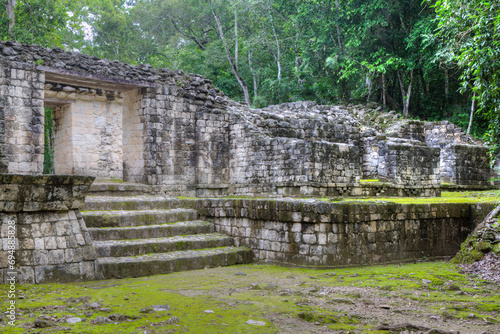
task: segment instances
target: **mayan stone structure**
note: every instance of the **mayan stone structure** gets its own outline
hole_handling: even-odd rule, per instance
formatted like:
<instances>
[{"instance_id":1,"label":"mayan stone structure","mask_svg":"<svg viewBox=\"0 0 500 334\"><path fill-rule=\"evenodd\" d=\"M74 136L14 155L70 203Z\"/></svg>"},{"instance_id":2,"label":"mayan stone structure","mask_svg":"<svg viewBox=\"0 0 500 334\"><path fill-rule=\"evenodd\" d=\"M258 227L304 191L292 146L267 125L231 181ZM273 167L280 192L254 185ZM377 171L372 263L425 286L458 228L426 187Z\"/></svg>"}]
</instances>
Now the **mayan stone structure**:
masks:
<instances>
[{"instance_id":1,"label":"mayan stone structure","mask_svg":"<svg viewBox=\"0 0 500 334\"><path fill-rule=\"evenodd\" d=\"M236 245L243 245L252 249L258 260L303 266L332 267L339 265L354 265L394 261L409 261L419 258L424 254L429 257L453 256L473 226L472 217L474 211L488 212L483 209L478 210L471 204L440 204L432 205L398 204L376 205L368 203L332 203L307 200L226 199L185 200L203 215L212 218L217 231L235 238Z\"/></svg>"},{"instance_id":2,"label":"mayan stone structure","mask_svg":"<svg viewBox=\"0 0 500 334\"><path fill-rule=\"evenodd\" d=\"M200 196L244 195L263 196L311 195L318 196L352 196L380 194L404 196L425 196L438 195L441 181L465 185L487 185L491 176L486 149L469 143L462 131L450 124L399 120L393 113L386 114L378 127L369 122L369 109L346 107L321 106L311 102L297 102L255 110L228 99L204 77L144 65L134 66L75 53L68 53L58 48L50 50L37 46L5 42L0 45L0 91L0 171L36 175L43 172L43 153L44 107L54 108L54 154L56 174L85 175L105 179L116 179L152 185L157 192L175 195ZM377 179L385 184L374 193L361 183L360 179Z\"/></svg>"},{"instance_id":3,"label":"mayan stone structure","mask_svg":"<svg viewBox=\"0 0 500 334\"><path fill-rule=\"evenodd\" d=\"M9 272L13 271L9 265L8 259L9 241L15 241L12 245L16 250L16 259L17 281L27 283L41 283L55 281L69 281L92 280L101 277L96 261L97 256L85 224L79 210L85 205L84 200L87 191L93 181L93 177L49 176L32 176L9 174L0 175L0 220L2 243L2 252L0 252L0 284L6 282ZM8 237L14 231L15 239Z\"/></svg>"},{"instance_id":4,"label":"mayan stone structure","mask_svg":"<svg viewBox=\"0 0 500 334\"><path fill-rule=\"evenodd\" d=\"M469 138L457 127L447 122L438 123L404 120L393 111L384 112L375 104L360 106L327 106L305 101L253 109L229 99L205 77L144 65L134 66L62 50L0 41L0 214L2 245L0 260L0 282L5 281L9 266L7 251L15 247L17 259L16 268L20 281L37 283L148 275L250 262L254 259L300 265L329 266L405 260L426 255L434 257L453 255L471 227L475 210L467 205L429 206L346 204L338 200L350 196L439 196L444 182L459 188L488 187L492 176L487 148ZM44 157L45 107L53 110L53 140L55 175L43 175ZM296 199L239 200L204 199L229 195L263 197L331 197L334 203ZM85 196L94 178L101 182L94 186L82 212ZM178 199L170 196L201 197L197 199ZM13 221L15 225L15 239L11 235Z\"/></svg>"}]
</instances>

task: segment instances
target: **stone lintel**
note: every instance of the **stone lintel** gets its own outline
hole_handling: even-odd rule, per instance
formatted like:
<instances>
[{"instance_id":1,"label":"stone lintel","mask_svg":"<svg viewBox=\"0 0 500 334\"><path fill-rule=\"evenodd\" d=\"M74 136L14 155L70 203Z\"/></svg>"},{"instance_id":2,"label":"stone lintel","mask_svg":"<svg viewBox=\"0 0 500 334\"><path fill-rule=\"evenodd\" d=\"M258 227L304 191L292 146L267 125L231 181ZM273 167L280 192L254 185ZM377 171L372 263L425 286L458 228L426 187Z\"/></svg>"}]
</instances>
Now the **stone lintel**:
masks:
<instances>
[{"instance_id":1,"label":"stone lintel","mask_svg":"<svg viewBox=\"0 0 500 334\"><path fill-rule=\"evenodd\" d=\"M146 87L147 88L153 88L156 86L152 83L140 81L116 78L93 74L72 71L44 66L37 66L36 69L45 72L45 77L46 81L54 82L64 84L81 86L117 91L125 91L133 89Z\"/></svg>"},{"instance_id":2,"label":"stone lintel","mask_svg":"<svg viewBox=\"0 0 500 334\"><path fill-rule=\"evenodd\" d=\"M55 107L67 105L76 102L76 100L68 99L48 98L44 98L44 107L51 108L51 107Z\"/></svg>"}]
</instances>

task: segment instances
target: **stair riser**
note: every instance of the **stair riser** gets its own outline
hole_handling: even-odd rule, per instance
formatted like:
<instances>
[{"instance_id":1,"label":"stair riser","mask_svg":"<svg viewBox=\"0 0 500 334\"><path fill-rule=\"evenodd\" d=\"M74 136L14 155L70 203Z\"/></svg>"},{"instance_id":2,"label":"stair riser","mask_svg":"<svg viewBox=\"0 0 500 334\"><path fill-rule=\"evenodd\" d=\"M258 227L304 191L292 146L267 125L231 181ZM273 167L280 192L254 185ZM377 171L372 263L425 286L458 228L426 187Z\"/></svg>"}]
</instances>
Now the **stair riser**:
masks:
<instances>
[{"instance_id":1,"label":"stair riser","mask_svg":"<svg viewBox=\"0 0 500 334\"><path fill-rule=\"evenodd\" d=\"M89 214L82 212L87 227L121 227L134 226L155 225L161 223L166 223L182 221L189 221L197 219L197 213L194 211L186 211L184 212L152 213L144 214L114 215L104 215L100 216Z\"/></svg>"},{"instance_id":2,"label":"stair riser","mask_svg":"<svg viewBox=\"0 0 500 334\"><path fill-rule=\"evenodd\" d=\"M90 187L89 192L94 193L98 193L99 195L107 193L114 193L133 192L142 194L147 193L152 193L152 187L148 185L142 184L113 183L102 183L97 181Z\"/></svg>"},{"instance_id":3,"label":"stair riser","mask_svg":"<svg viewBox=\"0 0 500 334\"><path fill-rule=\"evenodd\" d=\"M223 266L229 266L239 264L251 263L253 259L253 253L250 251L240 251L224 254L220 254L207 256L193 257L165 261L141 262L137 263L133 262L127 263L108 263L99 265L105 278L108 279L116 278L137 277L171 273L175 272L193 270Z\"/></svg>"},{"instance_id":4,"label":"stair riser","mask_svg":"<svg viewBox=\"0 0 500 334\"><path fill-rule=\"evenodd\" d=\"M136 196L147 195L147 192L141 191L94 191L90 190L88 193L88 196L111 196L115 197L124 196Z\"/></svg>"},{"instance_id":5,"label":"stair riser","mask_svg":"<svg viewBox=\"0 0 500 334\"><path fill-rule=\"evenodd\" d=\"M225 239L207 240L185 241L181 241L173 243L152 243L136 245L125 245L103 246L97 246L96 250L98 257L123 257L132 256L155 253L163 253L175 251L191 250L209 248L233 246L233 241L231 238L223 238Z\"/></svg>"},{"instance_id":6,"label":"stair riser","mask_svg":"<svg viewBox=\"0 0 500 334\"><path fill-rule=\"evenodd\" d=\"M153 201L141 200L137 201L133 201L123 200L125 201L117 202L110 201L108 202L98 202L86 201L84 210L91 211L104 210L125 210L129 211L136 210L170 209L175 209L180 207L180 202L176 200Z\"/></svg>"},{"instance_id":7,"label":"stair riser","mask_svg":"<svg viewBox=\"0 0 500 334\"><path fill-rule=\"evenodd\" d=\"M89 229L90 236L94 241L117 240L143 239L167 237L182 235L199 234L211 233L214 232L214 228L212 224L208 225L194 226L181 226L173 227L165 226L139 230L133 229Z\"/></svg>"}]
</instances>

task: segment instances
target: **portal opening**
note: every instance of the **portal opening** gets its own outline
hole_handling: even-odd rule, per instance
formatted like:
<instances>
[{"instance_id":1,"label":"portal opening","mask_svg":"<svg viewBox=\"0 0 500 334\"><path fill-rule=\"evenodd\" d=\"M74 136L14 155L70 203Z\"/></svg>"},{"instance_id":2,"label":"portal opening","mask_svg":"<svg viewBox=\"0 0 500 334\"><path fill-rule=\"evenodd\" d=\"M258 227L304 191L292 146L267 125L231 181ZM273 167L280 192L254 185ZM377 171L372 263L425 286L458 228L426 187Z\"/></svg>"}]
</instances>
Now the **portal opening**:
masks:
<instances>
[{"instance_id":1,"label":"portal opening","mask_svg":"<svg viewBox=\"0 0 500 334\"><path fill-rule=\"evenodd\" d=\"M54 161L54 129L53 108L45 108L44 111L44 155L43 170L43 174L55 174Z\"/></svg>"},{"instance_id":2,"label":"portal opening","mask_svg":"<svg viewBox=\"0 0 500 334\"><path fill-rule=\"evenodd\" d=\"M83 175L105 180L121 180L140 183L145 183L143 149L144 135L143 121L140 117L141 105L141 94L138 88L123 90L113 90L79 86L68 83L46 82L44 91L45 125L44 129L45 135L44 174Z\"/></svg>"}]
</instances>

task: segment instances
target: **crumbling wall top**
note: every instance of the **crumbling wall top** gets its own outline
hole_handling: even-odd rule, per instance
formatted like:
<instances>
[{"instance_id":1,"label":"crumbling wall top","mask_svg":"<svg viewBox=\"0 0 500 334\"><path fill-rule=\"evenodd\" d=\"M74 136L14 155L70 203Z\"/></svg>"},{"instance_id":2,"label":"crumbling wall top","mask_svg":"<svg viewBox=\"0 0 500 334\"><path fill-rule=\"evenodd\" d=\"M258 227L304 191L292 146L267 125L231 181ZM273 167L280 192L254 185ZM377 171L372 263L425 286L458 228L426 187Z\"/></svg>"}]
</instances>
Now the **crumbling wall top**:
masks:
<instances>
[{"instance_id":1,"label":"crumbling wall top","mask_svg":"<svg viewBox=\"0 0 500 334\"><path fill-rule=\"evenodd\" d=\"M205 84L212 84L212 81L200 75L192 74L186 74L181 71L175 71L164 68L154 68L150 65L141 64L134 66L113 60L102 59L77 52L67 52L61 48L56 47L51 49L36 45L8 41L4 42L0 42L0 59L12 62L35 64L41 71L58 72L60 76L68 72L77 73L82 76L93 76L110 79L120 80L124 82L150 84L171 84L182 83L183 86L187 85L196 87ZM214 89L219 93L219 89Z\"/></svg>"}]
</instances>

